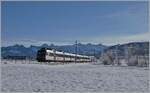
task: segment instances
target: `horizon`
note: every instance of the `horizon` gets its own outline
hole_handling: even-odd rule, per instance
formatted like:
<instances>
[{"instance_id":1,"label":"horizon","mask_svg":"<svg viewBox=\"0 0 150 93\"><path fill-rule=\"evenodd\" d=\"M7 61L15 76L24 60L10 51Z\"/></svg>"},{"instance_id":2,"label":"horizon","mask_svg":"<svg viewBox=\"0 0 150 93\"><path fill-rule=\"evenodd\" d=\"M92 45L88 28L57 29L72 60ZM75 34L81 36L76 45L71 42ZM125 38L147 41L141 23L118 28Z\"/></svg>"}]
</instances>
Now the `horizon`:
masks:
<instances>
[{"instance_id":1,"label":"horizon","mask_svg":"<svg viewBox=\"0 0 150 93\"><path fill-rule=\"evenodd\" d=\"M52 43L49 44L45 43L44 43L40 45L28 45L28 46L21 44L17 44L16 42L16 44L5 46L0 46L3 47L7 47L19 45L19 46L23 46L27 48L28 47L35 46L39 47L37 46L41 46L45 44L49 46L53 45L56 46L64 46L71 45L75 45L75 43L73 44L67 44L59 45ZM119 44L110 45L106 45L101 43L97 44L91 43L81 43L81 42L77 44L89 45L87 44L96 45L101 45L109 47L118 45L122 45L132 43L141 43L148 42L149 44L149 41L144 41L140 42L130 42L121 44L117 43Z\"/></svg>"},{"instance_id":2,"label":"horizon","mask_svg":"<svg viewBox=\"0 0 150 93\"><path fill-rule=\"evenodd\" d=\"M24 47L37 46L41 46L45 44L49 46L53 45L56 46L60 46L71 45L75 45L75 43L73 44L57 44L51 43L47 44L49 43L45 43L38 45L34 45L30 44L32 45L27 45L19 44L15 43L17 44L14 44L6 46L0 46L2 47L6 47L18 45L20 46L23 45ZM109 45L105 45L101 43L97 44L91 43L83 43L79 42L78 44L88 45L87 44L97 45L101 44L102 45L107 46Z\"/></svg>"},{"instance_id":3,"label":"horizon","mask_svg":"<svg viewBox=\"0 0 150 93\"><path fill-rule=\"evenodd\" d=\"M14 1L10 2L6 1L2 1L1 5L2 5L1 9L2 13L2 28L1 37L2 46L8 46L16 44L27 46L34 45L41 45L45 43L49 44L62 45L70 45L74 44L76 40L80 43L86 44L88 43L97 44L101 44L110 46L118 44L122 44L132 42L140 42L149 41L148 22L148 1L142 1L138 2L134 1L106 1L108 2L102 1L72 1L39 1L41 2L33 1L26 1L22 2L18 1Z\"/></svg>"}]
</instances>

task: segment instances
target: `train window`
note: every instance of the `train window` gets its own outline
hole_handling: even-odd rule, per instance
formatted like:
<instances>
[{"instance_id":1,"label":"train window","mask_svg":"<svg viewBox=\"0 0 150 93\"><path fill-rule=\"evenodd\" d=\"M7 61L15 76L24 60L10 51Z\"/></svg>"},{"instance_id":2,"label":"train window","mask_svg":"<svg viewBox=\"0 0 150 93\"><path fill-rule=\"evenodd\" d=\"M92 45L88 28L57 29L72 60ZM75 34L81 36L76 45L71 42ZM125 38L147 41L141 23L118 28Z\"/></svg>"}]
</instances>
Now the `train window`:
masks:
<instances>
[{"instance_id":1,"label":"train window","mask_svg":"<svg viewBox=\"0 0 150 93\"><path fill-rule=\"evenodd\" d=\"M47 53L46 51L46 55L49 55L48 51Z\"/></svg>"},{"instance_id":2,"label":"train window","mask_svg":"<svg viewBox=\"0 0 150 93\"><path fill-rule=\"evenodd\" d=\"M51 53L49 53L49 56L53 56L53 54Z\"/></svg>"}]
</instances>

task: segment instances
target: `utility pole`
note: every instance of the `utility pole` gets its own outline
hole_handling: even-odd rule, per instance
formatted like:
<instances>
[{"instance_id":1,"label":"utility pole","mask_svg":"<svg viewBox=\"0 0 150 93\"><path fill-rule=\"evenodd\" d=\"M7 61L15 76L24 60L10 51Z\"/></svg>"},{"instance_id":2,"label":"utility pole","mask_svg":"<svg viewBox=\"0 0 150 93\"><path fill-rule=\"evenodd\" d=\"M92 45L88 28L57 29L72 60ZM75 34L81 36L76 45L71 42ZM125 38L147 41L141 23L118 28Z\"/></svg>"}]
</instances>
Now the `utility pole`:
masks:
<instances>
[{"instance_id":1,"label":"utility pole","mask_svg":"<svg viewBox=\"0 0 150 93\"><path fill-rule=\"evenodd\" d=\"M128 47L126 46L124 47L125 49L124 53L125 51L125 59L127 60L127 64L129 60L129 56Z\"/></svg>"},{"instance_id":2,"label":"utility pole","mask_svg":"<svg viewBox=\"0 0 150 93\"><path fill-rule=\"evenodd\" d=\"M54 60L56 63L56 50L54 48L53 52L54 52L53 56L54 54Z\"/></svg>"},{"instance_id":3,"label":"utility pole","mask_svg":"<svg viewBox=\"0 0 150 93\"><path fill-rule=\"evenodd\" d=\"M94 58L95 56L95 48L94 50Z\"/></svg>"},{"instance_id":4,"label":"utility pole","mask_svg":"<svg viewBox=\"0 0 150 93\"><path fill-rule=\"evenodd\" d=\"M115 56L115 60L118 66L119 63L118 56L118 45L116 45Z\"/></svg>"},{"instance_id":5,"label":"utility pole","mask_svg":"<svg viewBox=\"0 0 150 93\"><path fill-rule=\"evenodd\" d=\"M77 61L77 51L78 53L77 48L77 39L75 42L75 64Z\"/></svg>"},{"instance_id":6,"label":"utility pole","mask_svg":"<svg viewBox=\"0 0 150 93\"><path fill-rule=\"evenodd\" d=\"M104 51L105 50L101 49L101 55L100 60L103 61L103 55Z\"/></svg>"},{"instance_id":7,"label":"utility pole","mask_svg":"<svg viewBox=\"0 0 150 93\"><path fill-rule=\"evenodd\" d=\"M95 55L96 57L95 52L95 48L94 51L94 62L96 61L95 58L96 58Z\"/></svg>"}]
</instances>

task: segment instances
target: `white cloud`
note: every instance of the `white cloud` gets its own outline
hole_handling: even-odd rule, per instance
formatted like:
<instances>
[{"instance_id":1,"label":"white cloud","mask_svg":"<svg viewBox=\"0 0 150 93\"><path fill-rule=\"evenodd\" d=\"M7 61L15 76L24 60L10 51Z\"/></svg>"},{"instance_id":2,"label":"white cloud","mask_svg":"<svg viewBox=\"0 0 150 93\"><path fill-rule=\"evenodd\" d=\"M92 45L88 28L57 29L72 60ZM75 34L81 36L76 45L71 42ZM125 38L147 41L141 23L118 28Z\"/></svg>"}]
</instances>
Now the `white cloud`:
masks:
<instances>
[{"instance_id":1,"label":"white cloud","mask_svg":"<svg viewBox=\"0 0 150 93\"><path fill-rule=\"evenodd\" d=\"M98 37L94 38L96 37L92 38L91 37L91 41L99 43L97 42L100 42L103 44L110 45L120 44L132 42L138 42L149 41L149 36L150 36L149 32L145 33L132 35L117 36L112 36Z\"/></svg>"}]
</instances>

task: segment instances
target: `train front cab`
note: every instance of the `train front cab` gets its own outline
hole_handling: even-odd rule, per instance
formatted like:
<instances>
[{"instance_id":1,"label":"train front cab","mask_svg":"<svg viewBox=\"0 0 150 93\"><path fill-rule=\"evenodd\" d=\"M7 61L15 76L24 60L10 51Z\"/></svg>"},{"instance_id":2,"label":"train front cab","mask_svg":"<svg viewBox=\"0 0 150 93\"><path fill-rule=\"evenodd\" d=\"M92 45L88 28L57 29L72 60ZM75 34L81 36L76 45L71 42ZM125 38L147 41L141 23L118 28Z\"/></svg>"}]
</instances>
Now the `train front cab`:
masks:
<instances>
[{"instance_id":1,"label":"train front cab","mask_svg":"<svg viewBox=\"0 0 150 93\"><path fill-rule=\"evenodd\" d=\"M38 62L45 62L46 60L45 61L46 50L47 49L43 48L39 50L38 50L37 54L37 58L36 58Z\"/></svg>"}]
</instances>

